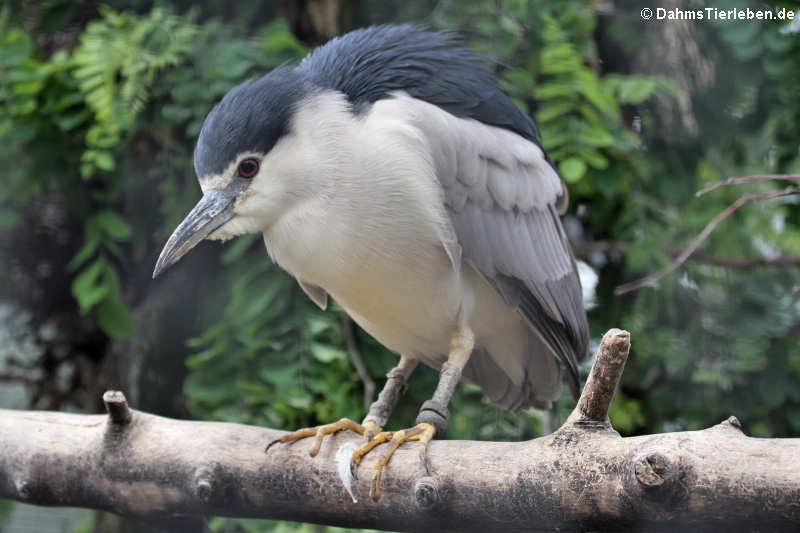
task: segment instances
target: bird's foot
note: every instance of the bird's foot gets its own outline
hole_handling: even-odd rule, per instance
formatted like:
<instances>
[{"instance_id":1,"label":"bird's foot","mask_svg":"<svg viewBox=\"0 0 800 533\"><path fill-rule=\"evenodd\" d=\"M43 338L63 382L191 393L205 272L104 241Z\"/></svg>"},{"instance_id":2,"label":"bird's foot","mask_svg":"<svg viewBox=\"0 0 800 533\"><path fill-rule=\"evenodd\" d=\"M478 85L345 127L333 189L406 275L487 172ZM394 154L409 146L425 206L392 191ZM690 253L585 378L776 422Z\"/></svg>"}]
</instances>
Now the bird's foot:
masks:
<instances>
[{"instance_id":1,"label":"bird's foot","mask_svg":"<svg viewBox=\"0 0 800 533\"><path fill-rule=\"evenodd\" d=\"M352 457L352 463L356 468L368 453L380 444L389 443L389 446L375 465L370 493L370 498L376 502L380 497L380 488L382 475L384 469L399 446L408 441L419 441L419 456L427 474L430 475L430 471L427 456L427 446L436 434L436 429L433 425L426 423L420 423L411 428L392 432L377 431L374 436L356 450ZM355 468L351 468L352 472L356 472Z\"/></svg>"},{"instance_id":2,"label":"bird's foot","mask_svg":"<svg viewBox=\"0 0 800 533\"><path fill-rule=\"evenodd\" d=\"M336 422L311 428L304 428L288 434L279 439L274 440L267 445L265 452L269 450L274 444L281 443L283 444L311 437L315 437L315 442L308 455L315 457L319 452L324 438L328 435L332 435L340 431L345 430L352 431L360 435L365 435L366 431L374 430L373 426L376 424L368 422L365 425L359 424L347 418L343 418Z\"/></svg>"},{"instance_id":3,"label":"bird's foot","mask_svg":"<svg viewBox=\"0 0 800 533\"><path fill-rule=\"evenodd\" d=\"M343 418L336 422L316 427L297 430L271 442L266 446L266 452L275 444L292 442L306 438L315 437L315 441L309 453L314 458L319 452L324 438L343 430L349 430L364 436L367 441L354 451L351 460L351 474L356 478L357 467L368 453L381 444L389 443L389 446L375 465L372 483L370 490L370 498L376 502L380 496L380 487L383 471L396 450L404 443L410 441L419 441L419 456L427 475L431 475L427 455L427 446L437 432L436 428L433 424L422 422L411 428L393 432L381 431L380 427L372 420L365 420L363 424L359 424L347 418Z\"/></svg>"}]
</instances>

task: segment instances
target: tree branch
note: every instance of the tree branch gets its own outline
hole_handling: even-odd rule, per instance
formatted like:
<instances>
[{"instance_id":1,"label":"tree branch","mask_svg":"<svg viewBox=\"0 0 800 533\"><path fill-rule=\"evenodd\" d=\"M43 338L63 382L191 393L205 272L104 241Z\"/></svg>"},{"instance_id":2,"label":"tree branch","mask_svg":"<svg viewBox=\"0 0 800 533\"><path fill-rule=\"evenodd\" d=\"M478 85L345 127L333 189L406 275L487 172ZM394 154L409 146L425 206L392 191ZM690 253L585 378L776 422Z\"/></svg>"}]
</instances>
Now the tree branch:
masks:
<instances>
[{"instance_id":1,"label":"tree branch","mask_svg":"<svg viewBox=\"0 0 800 533\"><path fill-rule=\"evenodd\" d=\"M739 177L730 178L713 184L702 189L696 192L694 196L699 197L725 186L773 181L800 181L800 175L778 174L768 174L766 175L759 175Z\"/></svg>"},{"instance_id":2,"label":"tree branch","mask_svg":"<svg viewBox=\"0 0 800 533\"><path fill-rule=\"evenodd\" d=\"M355 332L355 326L353 320L345 314L342 314L341 319L342 327L350 360L355 367L364 388L364 404L365 410L369 408L374 399L375 383L371 377L364 363L356 341Z\"/></svg>"},{"instance_id":3,"label":"tree branch","mask_svg":"<svg viewBox=\"0 0 800 533\"><path fill-rule=\"evenodd\" d=\"M696 250L689 259L690 261L731 268L748 269L767 266L782 267L800 267L800 256L782 255L774 257L758 257L744 258L720 256L700 250ZM674 255L678 256L682 251L675 251Z\"/></svg>"},{"instance_id":4,"label":"tree branch","mask_svg":"<svg viewBox=\"0 0 800 533\"><path fill-rule=\"evenodd\" d=\"M434 441L428 448L433 474L426 476L414 445L400 447L383 477L383 496L377 503L367 499L372 467L380 454L367 455L353 489L360 500L354 504L345 491L337 473L336 450L344 443L359 441L359 437L343 432L324 442L320 455L310 459L311 440L275 446L265 455L264 446L285 432L235 424L174 420L130 410L119 392L104 395L110 416L0 410L0 497L43 505L63 505L103 509L145 520L170 520L170 530L203 531L202 516L218 515L296 520L344 526L411 531L503 531L615 529L670 530L683 526L693 531L797 530L800 526L800 474L796 468L800 450L800 439L763 439L746 437L734 417L703 431L621 438L608 424L607 411L630 347L628 332L612 329L604 337L588 382L572 415L555 434L525 442Z\"/></svg>"},{"instance_id":5,"label":"tree branch","mask_svg":"<svg viewBox=\"0 0 800 533\"><path fill-rule=\"evenodd\" d=\"M800 194L800 187L789 187L782 190L765 193L743 195L712 219L686 248L669 264L655 273L631 282L616 287L615 294L620 295L646 287L655 287L661 279L672 273L686 261L712 233L718 226L740 208L750 203L769 200L787 196Z\"/></svg>"}]
</instances>

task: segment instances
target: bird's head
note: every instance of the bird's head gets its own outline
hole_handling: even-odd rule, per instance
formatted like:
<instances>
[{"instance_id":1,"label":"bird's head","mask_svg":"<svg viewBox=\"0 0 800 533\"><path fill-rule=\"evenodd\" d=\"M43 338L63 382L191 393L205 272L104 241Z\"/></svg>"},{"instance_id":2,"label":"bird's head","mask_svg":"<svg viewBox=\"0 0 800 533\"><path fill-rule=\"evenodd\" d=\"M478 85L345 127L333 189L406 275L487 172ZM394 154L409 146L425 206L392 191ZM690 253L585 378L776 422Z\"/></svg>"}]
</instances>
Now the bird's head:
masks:
<instances>
[{"instance_id":1,"label":"bird's head","mask_svg":"<svg viewBox=\"0 0 800 533\"><path fill-rule=\"evenodd\" d=\"M313 179L319 179L319 169L314 170L315 151L309 150L308 133L296 130L314 130L312 114L320 92L292 68L279 67L260 79L246 82L234 88L214 107L205 120L194 153L194 166L203 194L201 199L170 236L159 257L153 275L154 279L204 239L225 240L239 235L264 231L285 212L302 201L317 185Z\"/></svg>"}]
</instances>

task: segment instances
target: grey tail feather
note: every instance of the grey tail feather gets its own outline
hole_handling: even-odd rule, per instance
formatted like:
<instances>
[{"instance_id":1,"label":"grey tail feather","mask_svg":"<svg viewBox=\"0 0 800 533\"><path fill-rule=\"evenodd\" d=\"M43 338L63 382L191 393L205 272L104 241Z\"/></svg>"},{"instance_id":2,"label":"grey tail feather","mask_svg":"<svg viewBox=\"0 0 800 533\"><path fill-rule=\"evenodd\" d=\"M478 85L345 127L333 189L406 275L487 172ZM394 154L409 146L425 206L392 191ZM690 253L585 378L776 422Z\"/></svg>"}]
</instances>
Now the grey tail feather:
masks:
<instances>
[{"instance_id":1,"label":"grey tail feather","mask_svg":"<svg viewBox=\"0 0 800 533\"><path fill-rule=\"evenodd\" d=\"M519 354L526 358L523 366L525 374L517 385L505 371L500 367L484 348L475 348L463 373L466 379L480 386L485 395L498 407L515 412L530 407L541 409L549 409L561 393L561 369L552 350L531 332L529 336L529 346L524 354Z\"/></svg>"}]
</instances>

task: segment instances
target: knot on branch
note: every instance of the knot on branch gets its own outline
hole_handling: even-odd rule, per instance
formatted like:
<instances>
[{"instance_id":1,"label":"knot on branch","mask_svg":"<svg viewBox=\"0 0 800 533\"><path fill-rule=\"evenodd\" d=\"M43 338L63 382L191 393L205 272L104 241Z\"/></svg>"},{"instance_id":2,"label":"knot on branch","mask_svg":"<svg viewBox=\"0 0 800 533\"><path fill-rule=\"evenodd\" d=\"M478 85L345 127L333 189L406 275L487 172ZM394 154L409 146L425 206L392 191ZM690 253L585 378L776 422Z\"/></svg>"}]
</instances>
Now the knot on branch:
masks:
<instances>
[{"instance_id":1,"label":"knot on branch","mask_svg":"<svg viewBox=\"0 0 800 533\"><path fill-rule=\"evenodd\" d=\"M633 483L629 487L632 493L639 495L641 499L636 498L632 501L640 501L650 519L655 519L662 513L672 514L688 505L690 487L695 486L693 481L694 475L690 463L683 461L666 450L662 451L650 451L637 456L633 461L631 470Z\"/></svg>"},{"instance_id":2,"label":"knot on branch","mask_svg":"<svg viewBox=\"0 0 800 533\"><path fill-rule=\"evenodd\" d=\"M436 479L432 477L428 476L421 478L415 483L414 490L414 496L416 504L420 510L429 510L434 508L440 501L440 490L439 485Z\"/></svg>"},{"instance_id":3,"label":"knot on branch","mask_svg":"<svg viewBox=\"0 0 800 533\"><path fill-rule=\"evenodd\" d=\"M18 498L22 501L28 501L30 498L32 493L31 489L30 484L25 478L19 478L14 481L14 486L16 490Z\"/></svg>"},{"instance_id":4,"label":"knot on branch","mask_svg":"<svg viewBox=\"0 0 800 533\"><path fill-rule=\"evenodd\" d=\"M132 412L129 407L124 394L120 391L108 390L103 395L103 400L106 409L109 415L110 422L114 425L120 426L128 424L132 419Z\"/></svg>"},{"instance_id":5,"label":"knot on branch","mask_svg":"<svg viewBox=\"0 0 800 533\"><path fill-rule=\"evenodd\" d=\"M638 458L634 461L634 470L635 476L640 485L646 488L651 488L660 486L664 483L669 467L669 461L664 455L654 452Z\"/></svg>"},{"instance_id":6,"label":"knot on branch","mask_svg":"<svg viewBox=\"0 0 800 533\"><path fill-rule=\"evenodd\" d=\"M218 492L218 488L220 484L220 477L221 465L215 464L201 467L196 470L191 488L193 493L202 504L206 505L210 503L214 494Z\"/></svg>"}]
</instances>

